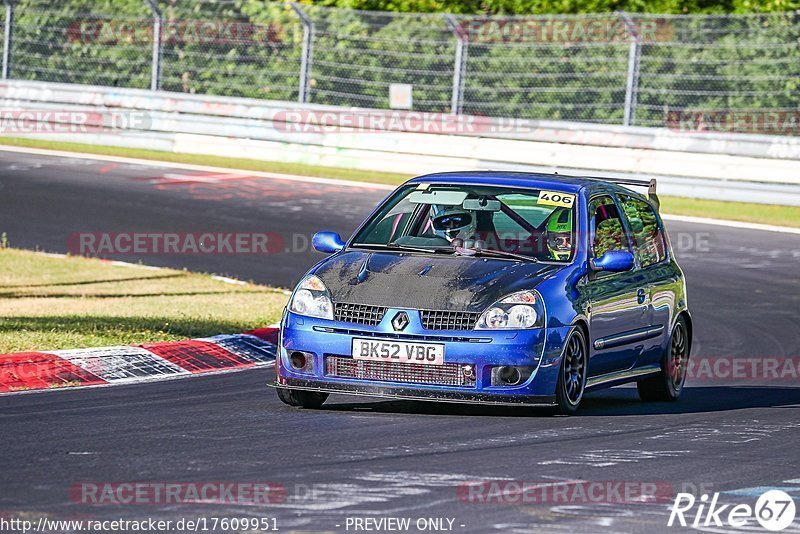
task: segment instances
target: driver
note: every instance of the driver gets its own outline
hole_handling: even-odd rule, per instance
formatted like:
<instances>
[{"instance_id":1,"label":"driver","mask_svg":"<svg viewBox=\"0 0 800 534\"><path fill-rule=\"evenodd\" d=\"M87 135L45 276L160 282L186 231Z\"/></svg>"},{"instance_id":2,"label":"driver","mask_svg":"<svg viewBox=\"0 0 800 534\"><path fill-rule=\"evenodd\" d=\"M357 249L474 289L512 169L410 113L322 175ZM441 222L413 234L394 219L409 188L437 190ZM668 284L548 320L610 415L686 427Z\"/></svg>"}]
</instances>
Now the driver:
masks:
<instances>
[{"instance_id":1,"label":"driver","mask_svg":"<svg viewBox=\"0 0 800 534\"><path fill-rule=\"evenodd\" d=\"M547 226L547 238L548 248L552 258L556 260L569 260L572 249L571 245L573 221L572 210L568 208L557 208L550 216Z\"/></svg>"},{"instance_id":2,"label":"driver","mask_svg":"<svg viewBox=\"0 0 800 534\"><path fill-rule=\"evenodd\" d=\"M435 235L445 238L452 243L455 239L459 239L463 240L471 237L476 232L476 218L472 212L464 209L460 206L450 206L445 208L432 218L432 224Z\"/></svg>"}]
</instances>

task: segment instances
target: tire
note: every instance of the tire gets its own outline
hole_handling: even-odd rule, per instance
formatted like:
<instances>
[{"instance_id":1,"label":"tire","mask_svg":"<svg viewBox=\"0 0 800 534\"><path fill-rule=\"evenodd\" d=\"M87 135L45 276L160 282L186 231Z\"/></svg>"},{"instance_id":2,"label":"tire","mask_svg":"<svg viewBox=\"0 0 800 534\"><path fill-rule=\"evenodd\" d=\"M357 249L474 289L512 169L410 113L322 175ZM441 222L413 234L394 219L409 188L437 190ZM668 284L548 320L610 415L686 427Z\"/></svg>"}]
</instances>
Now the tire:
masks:
<instances>
[{"instance_id":1,"label":"tire","mask_svg":"<svg viewBox=\"0 0 800 534\"><path fill-rule=\"evenodd\" d=\"M556 413L563 415L571 415L577 412L584 393L587 379L588 353L585 334L581 328L575 326L571 331L565 343L556 391L556 398L557 404Z\"/></svg>"},{"instance_id":2,"label":"tire","mask_svg":"<svg viewBox=\"0 0 800 534\"><path fill-rule=\"evenodd\" d=\"M661 360L661 370L657 375L638 382L637 387L641 400L649 401L674 402L679 398L686 380L686 373L691 341L685 319L681 316L676 322L671 335L669 344Z\"/></svg>"},{"instance_id":3,"label":"tire","mask_svg":"<svg viewBox=\"0 0 800 534\"><path fill-rule=\"evenodd\" d=\"M327 400L329 394L287 389L283 388L277 388L277 394L280 400L286 404L292 406L314 409L321 407L323 403Z\"/></svg>"}]
</instances>

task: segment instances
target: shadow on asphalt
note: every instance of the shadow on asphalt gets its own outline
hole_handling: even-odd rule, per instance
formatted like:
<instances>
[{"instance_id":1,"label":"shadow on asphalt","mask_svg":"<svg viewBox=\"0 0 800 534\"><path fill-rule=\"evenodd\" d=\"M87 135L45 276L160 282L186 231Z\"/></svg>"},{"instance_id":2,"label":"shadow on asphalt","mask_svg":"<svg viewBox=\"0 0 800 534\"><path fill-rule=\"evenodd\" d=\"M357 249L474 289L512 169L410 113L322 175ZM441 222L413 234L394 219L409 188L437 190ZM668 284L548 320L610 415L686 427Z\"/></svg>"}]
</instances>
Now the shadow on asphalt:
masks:
<instances>
[{"instance_id":1,"label":"shadow on asphalt","mask_svg":"<svg viewBox=\"0 0 800 534\"><path fill-rule=\"evenodd\" d=\"M580 414L589 416L606 415L670 414L691 413L703 413L754 408L773 408L800 404L800 387L726 386L685 387L680 399L676 402L642 402L634 388L609 389L588 395L585 399Z\"/></svg>"},{"instance_id":2,"label":"shadow on asphalt","mask_svg":"<svg viewBox=\"0 0 800 534\"><path fill-rule=\"evenodd\" d=\"M639 400L636 388L626 387L587 393L577 417L699 413L726 411L754 408L769 408L800 405L800 388L774 387L750 387L715 386L711 387L686 387L678 402L646 402ZM512 417L550 416L554 412L544 408L490 406L412 401L387 401L339 402L343 397L333 397L320 409L324 411L345 411L363 413L378 413L432 415Z\"/></svg>"}]
</instances>

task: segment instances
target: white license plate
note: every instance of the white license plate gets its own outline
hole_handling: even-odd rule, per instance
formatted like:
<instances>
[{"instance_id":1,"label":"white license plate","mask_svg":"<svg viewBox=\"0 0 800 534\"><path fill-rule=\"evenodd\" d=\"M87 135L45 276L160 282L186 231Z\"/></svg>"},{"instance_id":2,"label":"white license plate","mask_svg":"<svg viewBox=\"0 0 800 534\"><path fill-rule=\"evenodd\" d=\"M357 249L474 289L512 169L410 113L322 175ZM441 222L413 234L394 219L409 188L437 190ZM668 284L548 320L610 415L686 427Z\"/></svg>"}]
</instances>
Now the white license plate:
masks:
<instances>
[{"instance_id":1,"label":"white license plate","mask_svg":"<svg viewBox=\"0 0 800 534\"><path fill-rule=\"evenodd\" d=\"M431 365L444 365L444 344L416 343L399 341L364 339L355 338L352 342L352 355L354 359L406 363L413 363Z\"/></svg>"}]
</instances>

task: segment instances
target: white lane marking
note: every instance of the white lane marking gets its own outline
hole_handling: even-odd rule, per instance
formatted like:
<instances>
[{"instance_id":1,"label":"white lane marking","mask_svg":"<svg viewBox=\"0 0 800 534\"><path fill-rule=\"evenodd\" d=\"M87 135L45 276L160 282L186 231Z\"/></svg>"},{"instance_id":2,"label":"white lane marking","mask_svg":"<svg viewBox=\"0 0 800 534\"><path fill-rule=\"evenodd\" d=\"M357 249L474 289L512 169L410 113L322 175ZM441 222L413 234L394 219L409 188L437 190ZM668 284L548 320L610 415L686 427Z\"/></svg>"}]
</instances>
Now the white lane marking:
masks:
<instances>
[{"instance_id":1,"label":"white lane marking","mask_svg":"<svg viewBox=\"0 0 800 534\"><path fill-rule=\"evenodd\" d=\"M243 286L248 285L248 283L240 280L223 276L217 275L211 275L211 278L218 281L229 284Z\"/></svg>"},{"instance_id":2,"label":"white lane marking","mask_svg":"<svg viewBox=\"0 0 800 534\"><path fill-rule=\"evenodd\" d=\"M48 257L57 258L66 258L70 255L67 254L57 253L42 252L38 252L44 256Z\"/></svg>"},{"instance_id":3,"label":"white lane marking","mask_svg":"<svg viewBox=\"0 0 800 534\"><path fill-rule=\"evenodd\" d=\"M99 155L83 153L0 145L0 151L14 152L40 155L113 162L164 168L169 168L218 173L229 173L282 180L315 183L391 191L398 186L392 185L327 178L323 178L256 171L190 164L166 162L162 161ZM661 215L666 220L724 226L746 229L795 234L800 234L800 228L788 227L711 218L665 214Z\"/></svg>"},{"instance_id":4,"label":"white lane marking","mask_svg":"<svg viewBox=\"0 0 800 534\"><path fill-rule=\"evenodd\" d=\"M102 261L106 261L112 265L117 266L131 268L141 268L147 270L164 270L167 268L154 266L121 261L117 260L101 260Z\"/></svg>"},{"instance_id":5,"label":"white lane marking","mask_svg":"<svg viewBox=\"0 0 800 534\"><path fill-rule=\"evenodd\" d=\"M664 220L668 220L698 224L705 224L745 229L783 233L794 234L800 235L800 228L796 228L763 224L719 219L679 215L663 214L662 217Z\"/></svg>"},{"instance_id":6,"label":"white lane marking","mask_svg":"<svg viewBox=\"0 0 800 534\"><path fill-rule=\"evenodd\" d=\"M102 161L146 166L160 168L179 169L195 171L218 173L237 173L241 176L245 175L253 177L260 177L279 180L324 184L366 189L385 190L389 191L394 190L397 186L391 185L327 178L323 178L256 171L209 166L121 157L43 149L37 149L22 147L5 146L0 144L0 151L69 158Z\"/></svg>"},{"instance_id":7,"label":"white lane marking","mask_svg":"<svg viewBox=\"0 0 800 534\"><path fill-rule=\"evenodd\" d=\"M110 260L99 258L99 261L115 266L134 268L139 268L147 270L164 270L169 268L163 267L159 267L136 263L114 260ZM62 259L67 258L75 258L75 255L61 253L39 252L37 253L47 257Z\"/></svg>"},{"instance_id":8,"label":"white lane marking","mask_svg":"<svg viewBox=\"0 0 800 534\"><path fill-rule=\"evenodd\" d=\"M175 173L166 173L161 177L154 178L149 182L153 183L174 182L174 181L185 182L219 183L230 180L239 180L251 177L243 171L238 173L226 173L204 174L191 175Z\"/></svg>"},{"instance_id":9,"label":"white lane marking","mask_svg":"<svg viewBox=\"0 0 800 534\"><path fill-rule=\"evenodd\" d=\"M800 428L800 422L788 422L773 424L762 424L757 421L747 422L722 424L716 427L709 427L698 424L691 424L685 427L668 430L644 439L655 440L676 439L683 443L688 442L699 442L708 441L716 443L743 444L770 438L776 433Z\"/></svg>"},{"instance_id":10,"label":"white lane marking","mask_svg":"<svg viewBox=\"0 0 800 534\"><path fill-rule=\"evenodd\" d=\"M115 266L131 268L139 268L154 271L171 269L166 267L161 267L115 260L107 260L101 258L99 261ZM234 278L211 274L210 277L215 280L229 284L236 285L248 285L248 282L242 281ZM73 258L76 256L67 254L57 253L39 252L44 256L56 258ZM281 290L282 293L286 295L291 295L290 291Z\"/></svg>"},{"instance_id":11,"label":"white lane marking","mask_svg":"<svg viewBox=\"0 0 800 534\"><path fill-rule=\"evenodd\" d=\"M649 460L662 458L677 457L683 454L687 454L692 451L680 450L662 451L626 450L609 450L595 450L580 454L570 459L547 460L538 462L538 465L576 465L600 468L629 463L637 463L642 460Z\"/></svg>"},{"instance_id":12,"label":"white lane marking","mask_svg":"<svg viewBox=\"0 0 800 534\"><path fill-rule=\"evenodd\" d=\"M560 438L567 435L574 435L582 430L578 427L564 427L557 429L543 429L535 431L516 433L512 436L480 436L475 438L459 439L426 445L426 453L449 452L493 446L497 445L522 444L527 441ZM402 444L385 446L370 449L364 448L356 450L331 451L329 459L346 461L367 459L372 460L383 458L417 454L419 449L415 446Z\"/></svg>"},{"instance_id":13,"label":"white lane marking","mask_svg":"<svg viewBox=\"0 0 800 534\"><path fill-rule=\"evenodd\" d=\"M736 495L752 497L757 497L770 490L778 490L791 493L796 492L799 488L780 486L753 486L755 487L740 488L721 492L726 495Z\"/></svg>"}]
</instances>

